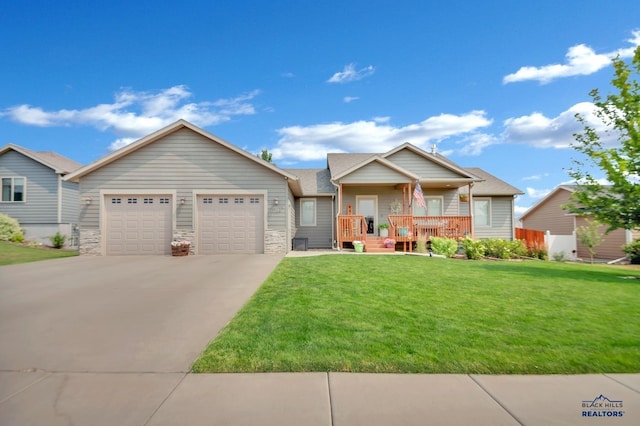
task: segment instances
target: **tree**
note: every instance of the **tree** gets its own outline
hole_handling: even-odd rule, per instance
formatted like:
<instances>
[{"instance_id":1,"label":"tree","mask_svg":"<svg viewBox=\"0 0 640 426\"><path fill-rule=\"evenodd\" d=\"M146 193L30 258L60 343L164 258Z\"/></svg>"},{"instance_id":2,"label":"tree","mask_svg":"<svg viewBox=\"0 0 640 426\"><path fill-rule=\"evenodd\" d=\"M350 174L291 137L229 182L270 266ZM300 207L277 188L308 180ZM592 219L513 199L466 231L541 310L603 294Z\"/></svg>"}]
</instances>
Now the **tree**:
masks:
<instances>
[{"instance_id":1,"label":"tree","mask_svg":"<svg viewBox=\"0 0 640 426\"><path fill-rule=\"evenodd\" d=\"M608 226L606 233L618 228L629 229L640 229L640 86L636 78L640 75L640 45L636 50L630 65L618 58L613 60L615 75L611 84L618 89L618 93L609 94L603 100L597 88L591 91L590 95L596 108L594 114L607 128L605 134L616 137L618 143L612 147L602 142L595 128L587 122L587 118L579 114L575 116L584 127L583 132L574 134L575 140L572 147L587 157L586 161L573 160L574 167L569 170L569 175L578 183L577 188L567 206L573 213L587 213ZM610 185L602 186L588 168L589 163L603 171Z\"/></svg>"},{"instance_id":2,"label":"tree","mask_svg":"<svg viewBox=\"0 0 640 426\"><path fill-rule=\"evenodd\" d=\"M592 221L587 221L586 225L578 227L576 230L576 234L578 237L579 242L587 247L590 254L591 262L593 264L595 252L595 248L601 244L603 240L603 235L600 229L602 224L594 220Z\"/></svg>"},{"instance_id":3,"label":"tree","mask_svg":"<svg viewBox=\"0 0 640 426\"><path fill-rule=\"evenodd\" d=\"M269 153L267 149L263 149L258 157L259 157L266 161L270 163L272 163L272 153Z\"/></svg>"}]
</instances>

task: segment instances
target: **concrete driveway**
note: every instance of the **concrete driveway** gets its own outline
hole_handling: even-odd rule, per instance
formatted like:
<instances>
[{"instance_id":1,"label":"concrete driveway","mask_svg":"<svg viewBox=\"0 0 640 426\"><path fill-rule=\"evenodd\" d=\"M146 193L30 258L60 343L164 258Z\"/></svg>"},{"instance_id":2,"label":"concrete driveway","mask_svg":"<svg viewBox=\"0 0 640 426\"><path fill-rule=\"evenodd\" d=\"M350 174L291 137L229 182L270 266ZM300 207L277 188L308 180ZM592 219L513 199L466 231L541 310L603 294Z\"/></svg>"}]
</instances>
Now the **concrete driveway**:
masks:
<instances>
[{"instance_id":1,"label":"concrete driveway","mask_svg":"<svg viewBox=\"0 0 640 426\"><path fill-rule=\"evenodd\" d=\"M223 256L153 257L79 257L0 267L0 424L144 424L183 379L192 362L257 289L280 261L282 256L260 255L227 255Z\"/></svg>"},{"instance_id":2,"label":"concrete driveway","mask_svg":"<svg viewBox=\"0 0 640 426\"><path fill-rule=\"evenodd\" d=\"M255 291L282 258L266 255L229 255L225 256L151 257L80 257L0 267L0 370L9 371L39 370L74 372L186 372L202 350Z\"/></svg>"}]
</instances>

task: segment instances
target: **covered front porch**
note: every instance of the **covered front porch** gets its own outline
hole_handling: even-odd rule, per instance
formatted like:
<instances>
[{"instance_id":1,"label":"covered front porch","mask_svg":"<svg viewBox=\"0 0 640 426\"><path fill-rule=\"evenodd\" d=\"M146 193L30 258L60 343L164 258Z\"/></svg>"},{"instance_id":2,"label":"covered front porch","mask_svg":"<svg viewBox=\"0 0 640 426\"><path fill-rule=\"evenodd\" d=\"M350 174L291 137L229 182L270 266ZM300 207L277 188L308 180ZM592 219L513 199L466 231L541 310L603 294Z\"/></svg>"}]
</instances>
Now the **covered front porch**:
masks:
<instances>
[{"instance_id":1,"label":"covered front porch","mask_svg":"<svg viewBox=\"0 0 640 426\"><path fill-rule=\"evenodd\" d=\"M470 206L471 198L471 185L463 189L464 197L460 197L459 188L450 184L426 184L423 194L427 208L419 208L413 195L415 187L412 183L392 185L365 185L340 185L338 193L338 209L336 229L337 245L338 249L351 248L354 241L364 241L366 251L368 246L377 246L383 236L395 241L394 250L412 251L415 242L420 238L428 240L432 237L444 237L458 239L473 235L472 219Z\"/></svg>"}]
</instances>

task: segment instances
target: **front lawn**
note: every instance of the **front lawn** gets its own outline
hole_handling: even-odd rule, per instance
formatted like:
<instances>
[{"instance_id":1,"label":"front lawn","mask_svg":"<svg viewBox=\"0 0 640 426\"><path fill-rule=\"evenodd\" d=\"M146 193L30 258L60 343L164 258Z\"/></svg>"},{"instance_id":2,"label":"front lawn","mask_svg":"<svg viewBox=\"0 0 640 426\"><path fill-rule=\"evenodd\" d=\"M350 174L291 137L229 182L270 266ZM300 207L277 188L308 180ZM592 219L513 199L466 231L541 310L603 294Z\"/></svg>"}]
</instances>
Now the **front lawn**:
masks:
<instances>
[{"instance_id":1,"label":"front lawn","mask_svg":"<svg viewBox=\"0 0 640 426\"><path fill-rule=\"evenodd\" d=\"M208 347L192 367L194 372L252 372L297 371L514 374L640 372L640 280L628 278L640 276L640 269L552 262L510 262L474 261L402 256L325 255L317 257L285 258L247 304Z\"/></svg>"},{"instance_id":2,"label":"front lawn","mask_svg":"<svg viewBox=\"0 0 640 426\"><path fill-rule=\"evenodd\" d=\"M78 251L53 249L49 248L33 247L24 246L5 242L0 242L0 266L5 265L30 262L63 257L77 256Z\"/></svg>"}]
</instances>

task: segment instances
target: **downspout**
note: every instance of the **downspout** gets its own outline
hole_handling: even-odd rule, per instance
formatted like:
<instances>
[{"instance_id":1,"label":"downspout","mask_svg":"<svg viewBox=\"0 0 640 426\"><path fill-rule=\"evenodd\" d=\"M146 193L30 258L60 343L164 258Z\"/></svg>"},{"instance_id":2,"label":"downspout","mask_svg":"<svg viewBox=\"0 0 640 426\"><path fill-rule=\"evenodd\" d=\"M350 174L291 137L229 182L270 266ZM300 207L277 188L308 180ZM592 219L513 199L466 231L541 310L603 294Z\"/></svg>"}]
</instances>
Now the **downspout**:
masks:
<instances>
[{"instance_id":1,"label":"downspout","mask_svg":"<svg viewBox=\"0 0 640 426\"><path fill-rule=\"evenodd\" d=\"M470 238L474 238L475 232L474 228L473 207L473 193L472 195L473 182L469 184L469 209L470 225L470 229L471 233Z\"/></svg>"},{"instance_id":2,"label":"downspout","mask_svg":"<svg viewBox=\"0 0 640 426\"><path fill-rule=\"evenodd\" d=\"M62 222L62 199L63 201L62 192L62 174L58 174L58 196L57 217L57 222L59 226Z\"/></svg>"}]
</instances>

